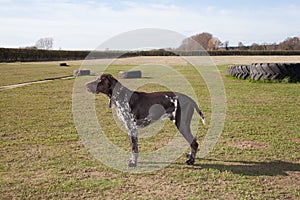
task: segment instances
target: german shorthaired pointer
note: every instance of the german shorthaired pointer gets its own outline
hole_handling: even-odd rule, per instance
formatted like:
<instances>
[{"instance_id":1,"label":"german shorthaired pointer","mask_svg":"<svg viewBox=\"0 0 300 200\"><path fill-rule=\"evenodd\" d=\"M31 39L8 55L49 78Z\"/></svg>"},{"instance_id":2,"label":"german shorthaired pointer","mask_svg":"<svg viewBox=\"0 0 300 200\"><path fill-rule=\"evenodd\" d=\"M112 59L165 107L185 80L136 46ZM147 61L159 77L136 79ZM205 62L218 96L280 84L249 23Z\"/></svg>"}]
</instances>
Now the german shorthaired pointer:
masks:
<instances>
[{"instance_id":1,"label":"german shorthaired pointer","mask_svg":"<svg viewBox=\"0 0 300 200\"><path fill-rule=\"evenodd\" d=\"M190 145L191 149L190 154L187 155L189 159L185 162L190 165L194 164L196 152L198 148L198 144L195 137L191 134L190 126L191 120L195 109L202 119L203 124L205 124L205 120L204 116L195 102L189 97L181 93L165 92L157 92L149 93L132 91L125 87L110 74L103 74L94 81L87 83L86 86L88 91L95 94L102 93L108 96L110 100L109 107L114 105L117 111L117 114L120 120L124 122L130 138L132 151L132 157L129 161L129 167L137 167L138 149L138 134L137 129L145 127L154 122L161 119L168 118L173 121L180 132Z\"/></svg>"}]
</instances>

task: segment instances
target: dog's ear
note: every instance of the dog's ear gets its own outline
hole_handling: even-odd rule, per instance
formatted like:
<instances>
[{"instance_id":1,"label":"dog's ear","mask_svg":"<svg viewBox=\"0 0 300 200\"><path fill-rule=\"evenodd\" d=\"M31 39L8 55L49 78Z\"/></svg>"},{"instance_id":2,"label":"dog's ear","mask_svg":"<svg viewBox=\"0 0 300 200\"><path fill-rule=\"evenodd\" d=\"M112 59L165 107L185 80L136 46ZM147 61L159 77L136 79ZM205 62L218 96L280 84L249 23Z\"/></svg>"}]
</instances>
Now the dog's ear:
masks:
<instances>
[{"instance_id":1,"label":"dog's ear","mask_svg":"<svg viewBox=\"0 0 300 200\"><path fill-rule=\"evenodd\" d=\"M114 82L118 81L112 76L114 75L108 74L107 77L107 79L113 82Z\"/></svg>"},{"instance_id":2,"label":"dog's ear","mask_svg":"<svg viewBox=\"0 0 300 200\"><path fill-rule=\"evenodd\" d=\"M110 74L104 74L106 73L102 74L101 77L100 75L98 79L104 78L110 80L114 79L112 75Z\"/></svg>"}]
</instances>

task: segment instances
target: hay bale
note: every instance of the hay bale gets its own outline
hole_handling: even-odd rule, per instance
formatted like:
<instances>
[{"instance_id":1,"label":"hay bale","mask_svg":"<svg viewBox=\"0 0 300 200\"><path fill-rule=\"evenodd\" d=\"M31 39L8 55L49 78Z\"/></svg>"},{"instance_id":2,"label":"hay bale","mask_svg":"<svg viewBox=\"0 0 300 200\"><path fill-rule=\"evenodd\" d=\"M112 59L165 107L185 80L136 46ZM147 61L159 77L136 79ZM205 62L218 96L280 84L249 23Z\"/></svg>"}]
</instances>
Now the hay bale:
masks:
<instances>
[{"instance_id":1,"label":"hay bale","mask_svg":"<svg viewBox=\"0 0 300 200\"><path fill-rule=\"evenodd\" d=\"M70 66L65 62L61 63L60 62L59 66Z\"/></svg>"},{"instance_id":2,"label":"hay bale","mask_svg":"<svg viewBox=\"0 0 300 200\"><path fill-rule=\"evenodd\" d=\"M90 71L91 70L83 69L81 70L74 70L73 72L75 76L89 76L91 74Z\"/></svg>"},{"instance_id":3,"label":"hay bale","mask_svg":"<svg viewBox=\"0 0 300 200\"><path fill-rule=\"evenodd\" d=\"M120 71L119 74L119 78L123 79L134 78L141 78L142 76L142 72L138 70L136 71Z\"/></svg>"}]
</instances>

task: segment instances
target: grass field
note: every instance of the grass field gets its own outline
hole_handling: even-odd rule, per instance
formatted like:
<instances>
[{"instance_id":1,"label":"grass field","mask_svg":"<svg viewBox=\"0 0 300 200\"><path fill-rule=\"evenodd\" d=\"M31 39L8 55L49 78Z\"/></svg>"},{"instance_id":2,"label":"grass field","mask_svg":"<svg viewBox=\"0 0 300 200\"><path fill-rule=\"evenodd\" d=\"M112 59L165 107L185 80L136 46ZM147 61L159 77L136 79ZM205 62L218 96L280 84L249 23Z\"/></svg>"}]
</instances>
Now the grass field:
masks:
<instances>
[{"instance_id":1,"label":"grass field","mask_svg":"<svg viewBox=\"0 0 300 200\"><path fill-rule=\"evenodd\" d=\"M225 72L225 64L218 67L222 76L226 90L227 102L227 112L225 125L222 135L214 149L205 159L197 159L194 166L186 166L184 155L167 167L155 172L140 174L125 173L110 168L104 165L92 156L82 143L74 125L72 110L72 96L74 80L58 80L7 90L0 91L1 98L0 103L1 123L0 130L0 187L1 199L161 199L300 199L300 193L300 88L300 84L272 83L254 83L226 77ZM79 67L78 62L68 68L61 68L55 63L11 63L1 65L0 86L71 75L74 69ZM126 133L121 132L115 125L111 117L111 111L107 108L108 101L104 96L100 95L96 98L97 114L102 116L100 123L105 124L111 129L111 134L107 136L117 145L125 149L129 148L129 142ZM196 91L200 106L209 119L210 115L210 101L208 92L202 79L196 75L191 67L178 65L173 67L187 78ZM172 136L174 129L171 123L167 123L162 134L140 141L141 151L150 151L166 143L164 135ZM129 69L129 65L116 66L109 67L110 72L116 75L119 69ZM197 136L201 139L207 127L200 127ZM162 89L158 86L153 85L149 90Z\"/></svg>"}]
</instances>

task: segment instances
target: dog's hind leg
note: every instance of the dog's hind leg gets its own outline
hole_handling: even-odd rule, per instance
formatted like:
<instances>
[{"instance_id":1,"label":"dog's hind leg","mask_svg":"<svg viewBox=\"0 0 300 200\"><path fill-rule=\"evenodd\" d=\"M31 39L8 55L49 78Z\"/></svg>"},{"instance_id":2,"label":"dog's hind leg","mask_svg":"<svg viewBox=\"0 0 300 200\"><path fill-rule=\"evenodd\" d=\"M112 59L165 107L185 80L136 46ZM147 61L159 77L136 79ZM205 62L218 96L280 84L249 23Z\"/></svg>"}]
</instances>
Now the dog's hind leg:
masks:
<instances>
[{"instance_id":1,"label":"dog's hind leg","mask_svg":"<svg viewBox=\"0 0 300 200\"><path fill-rule=\"evenodd\" d=\"M189 165L193 165L195 161L196 154L199 144L198 144L196 139L191 132L190 125L193 114L193 109L195 108L189 107L191 108L187 107L184 111L185 112L181 112L181 109L178 109L176 116L175 124L178 129L183 136L190 145L191 150L190 153L189 155L188 153L188 160L185 162Z\"/></svg>"},{"instance_id":2,"label":"dog's hind leg","mask_svg":"<svg viewBox=\"0 0 300 200\"><path fill-rule=\"evenodd\" d=\"M181 125L179 128L180 133L181 133L186 140L190 145L190 154L186 155L188 156L188 160L185 162L189 165L193 165L195 161L196 153L199 145L196 139L193 135L190 130L190 127L185 125Z\"/></svg>"},{"instance_id":3,"label":"dog's hind leg","mask_svg":"<svg viewBox=\"0 0 300 200\"><path fill-rule=\"evenodd\" d=\"M190 145L191 149L191 151L188 158L190 158L185 162L189 165L193 165L195 161L196 153L199 145L195 137L194 139Z\"/></svg>"}]
</instances>

